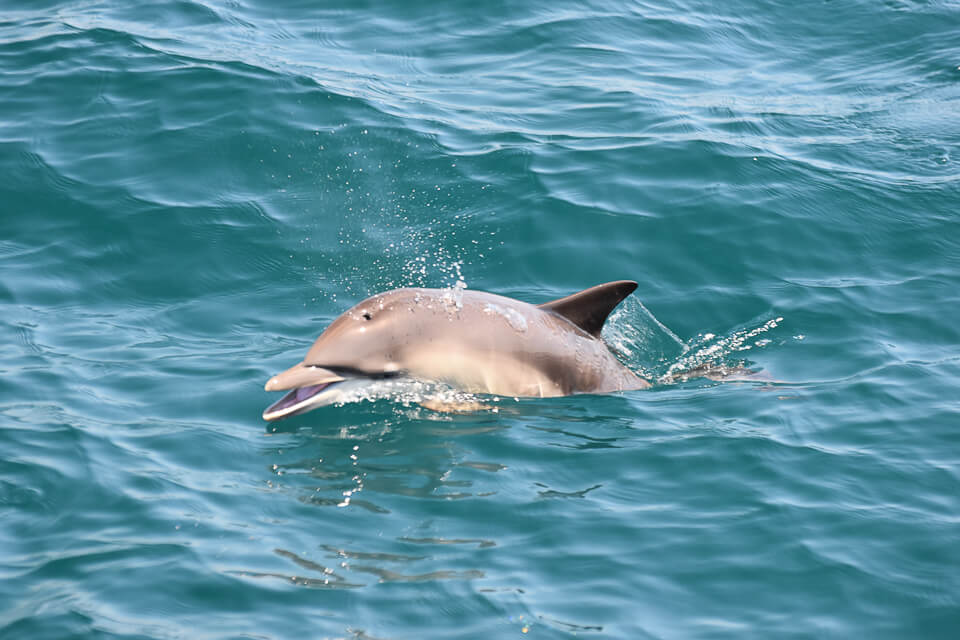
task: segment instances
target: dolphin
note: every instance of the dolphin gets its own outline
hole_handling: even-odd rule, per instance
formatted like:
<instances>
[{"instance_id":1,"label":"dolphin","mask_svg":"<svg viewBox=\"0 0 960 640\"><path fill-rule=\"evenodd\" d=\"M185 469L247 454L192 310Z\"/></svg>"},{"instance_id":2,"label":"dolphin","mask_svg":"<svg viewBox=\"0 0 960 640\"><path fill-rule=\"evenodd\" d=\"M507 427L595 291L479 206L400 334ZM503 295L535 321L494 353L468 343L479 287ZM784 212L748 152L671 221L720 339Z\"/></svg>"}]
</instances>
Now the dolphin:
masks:
<instances>
[{"instance_id":1,"label":"dolphin","mask_svg":"<svg viewBox=\"0 0 960 640\"><path fill-rule=\"evenodd\" d=\"M519 397L549 397L583 393L605 393L649 388L650 384L620 363L599 336L610 312L639 285L631 280L602 284L557 300L535 305L499 295L460 288L446 289L410 288L395 289L369 297L336 318L316 340L301 362L266 381L265 391L289 391L263 412L263 420L274 421L340 401L351 391L371 385L378 379L401 377L445 383L466 392Z\"/></svg>"}]
</instances>

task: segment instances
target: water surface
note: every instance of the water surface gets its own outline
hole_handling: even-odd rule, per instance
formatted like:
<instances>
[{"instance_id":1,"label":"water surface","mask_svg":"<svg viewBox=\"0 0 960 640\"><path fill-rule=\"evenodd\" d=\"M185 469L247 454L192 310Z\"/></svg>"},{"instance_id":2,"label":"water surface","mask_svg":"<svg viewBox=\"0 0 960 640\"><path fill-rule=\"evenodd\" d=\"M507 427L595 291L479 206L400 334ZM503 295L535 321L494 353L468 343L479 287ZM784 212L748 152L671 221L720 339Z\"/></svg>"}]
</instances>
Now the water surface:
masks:
<instances>
[{"instance_id":1,"label":"water surface","mask_svg":"<svg viewBox=\"0 0 960 640\"><path fill-rule=\"evenodd\" d=\"M960 6L951 1L817 3L800 6L762 2L337 3L101 0L9 6L0 15L0 636L6 638L475 638L954 637L960 622L960 331L959 125ZM624 361L653 378L714 358L762 371L766 382L689 381L621 395L496 402L497 411L448 416L390 399L322 409L272 426L261 422L265 379L298 360L315 336L344 309L370 294L398 286L470 286L537 303L621 277L641 284L604 332Z\"/></svg>"}]
</instances>

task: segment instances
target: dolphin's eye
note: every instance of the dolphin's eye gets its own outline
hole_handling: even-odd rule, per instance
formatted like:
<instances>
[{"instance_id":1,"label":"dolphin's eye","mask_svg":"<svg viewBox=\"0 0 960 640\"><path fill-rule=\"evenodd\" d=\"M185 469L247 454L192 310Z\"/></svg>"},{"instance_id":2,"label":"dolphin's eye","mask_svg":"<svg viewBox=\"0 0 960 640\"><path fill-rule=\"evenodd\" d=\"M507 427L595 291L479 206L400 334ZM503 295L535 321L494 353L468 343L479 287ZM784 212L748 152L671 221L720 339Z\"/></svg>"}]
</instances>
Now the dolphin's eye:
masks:
<instances>
[{"instance_id":1,"label":"dolphin's eye","mask_svg":"<svg viewBox=\"0 0 960 640\"><path fill-rule=\"evenodd\" d=\"M371 320L372 318L371 314L369 312L365 311L366 312L363 312L362 316L364 319L365 320Z\"/></svg>"}]
</instances>

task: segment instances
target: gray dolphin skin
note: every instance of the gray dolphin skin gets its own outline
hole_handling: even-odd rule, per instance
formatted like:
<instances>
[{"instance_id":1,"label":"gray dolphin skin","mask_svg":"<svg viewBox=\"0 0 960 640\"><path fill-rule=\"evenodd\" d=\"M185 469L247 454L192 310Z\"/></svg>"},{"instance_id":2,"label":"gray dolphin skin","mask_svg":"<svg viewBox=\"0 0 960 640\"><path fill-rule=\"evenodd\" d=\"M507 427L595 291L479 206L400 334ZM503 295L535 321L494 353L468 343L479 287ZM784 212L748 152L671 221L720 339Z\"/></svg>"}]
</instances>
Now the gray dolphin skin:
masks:
<instances>
[{"instance_id":1,"label":"gray dolphin skin","mask_svg":"<svg viewBox=\"0 0 960 640\"><path fill-rule=\"evenodd\" d=\"M349 393L384 378L401 377L445 383L467 392L519 397L547 397L583 393L604 393L648 388L650 384L619 363L599 335L610 312L638 286L634 281L618 281L600 285L538 306L491 293L460 289L402 288L369 297L338 317L318 338L300 363L266 381L266 391L290 391L262 413L265 420L274 421L340 401Z\"/></svg>"}]
</instances>

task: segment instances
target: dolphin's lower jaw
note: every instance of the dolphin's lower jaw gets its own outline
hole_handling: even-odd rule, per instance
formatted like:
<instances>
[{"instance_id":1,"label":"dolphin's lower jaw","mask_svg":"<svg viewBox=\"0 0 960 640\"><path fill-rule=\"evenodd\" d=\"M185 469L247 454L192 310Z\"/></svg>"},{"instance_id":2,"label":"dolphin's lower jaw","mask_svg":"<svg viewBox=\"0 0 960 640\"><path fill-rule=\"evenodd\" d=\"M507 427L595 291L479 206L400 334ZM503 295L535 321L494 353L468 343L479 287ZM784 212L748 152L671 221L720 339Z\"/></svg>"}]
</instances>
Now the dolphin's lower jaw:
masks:
<instances>
[{"instance_id":1,"label":"dolphin's lower jaw","mask_svg":"<svg viewBox=\"0 0 960 640\"><path fill-rule=\"evenodd\" d=\"M262 416L265 421L272 421L292 416L310 410L319 404L317 396L324 390L337 382L329 382L294 389L285 394L282 398L265 409Z\"/></svg>"},{"instance_id":2,"label":"dolphin's lower jaw","mask_svg":"<svg viewBox=\"0 0 960 640\"><path fill-rule=\"evenodd\" d=\"M380 379L371 377L360 376L341 378L337 380L294 388L284 395L281 399L264 410L262 416L265 421L274 421L298 415L324 406L355 401L366 396L374 391Z\"/></svg>"}]
</instances>

